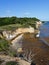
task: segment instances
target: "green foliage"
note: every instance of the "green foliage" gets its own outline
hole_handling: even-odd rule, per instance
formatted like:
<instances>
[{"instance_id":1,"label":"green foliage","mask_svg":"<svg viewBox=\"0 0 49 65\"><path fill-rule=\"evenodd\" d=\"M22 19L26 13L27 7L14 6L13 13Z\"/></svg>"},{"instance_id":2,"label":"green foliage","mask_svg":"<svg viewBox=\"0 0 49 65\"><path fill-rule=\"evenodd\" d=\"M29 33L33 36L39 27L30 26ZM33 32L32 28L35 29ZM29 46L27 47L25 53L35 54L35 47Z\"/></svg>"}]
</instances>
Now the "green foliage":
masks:
<instances>
[{"instance_id":1,"label":"green foliage","mask_svg":"<svg viewBox=\"0 0 49 65\"><path fill-rule=\"evenodd\" d=\"M0 52L5 52L5 54L7 54L11 56L17 55L15 54L17 53L13 50L12 49L10 46L9 42L3 39L0 39Z\"/></svg>"},{"instance_id":2,"label":"green foliage","mask_svg":"<svg viewBox=\"0 0 49 65\"><path fill-rule=\"evenodd\" d=\"M13 57L13 56L17 55L16 54L15 50L9 49L9 51L8 55Z\"/></svg>"},{"instance_id":3,"label":"green foliage","mask_svg":"<svg viewBox=\"0 0 49 65\"><path fill-rule=\"evenodd\" d=\"M7 65L19 65L18 62L14 61L10 61L5 64Z\"/></svg>"},{"instance_id":4,"label":"green foliage","mask_svg":"<svg viewBox=\"0 0 49 65\"><path fill-rule=\"evenodd\" d=\"M26 18L28 17L23 18L19 18L12 16L14 17L8 17L0 18L0 26L12 24L15 24L26 25L26 26L34 24L33 25L35 24L33 23L37 23L35 22L40 20L34 17L35 18Z\"/></svg>"},{"instance_id":5,"label":"green foliage","mask_svg":"<svg viewBox=\"0 0 49 65\"><path fill-rule=\"evenodd\" d=\"M3 39L0 39L0 51L4 51L8 50L9 46L7 41Z\"/></svg>"}]
</instances>

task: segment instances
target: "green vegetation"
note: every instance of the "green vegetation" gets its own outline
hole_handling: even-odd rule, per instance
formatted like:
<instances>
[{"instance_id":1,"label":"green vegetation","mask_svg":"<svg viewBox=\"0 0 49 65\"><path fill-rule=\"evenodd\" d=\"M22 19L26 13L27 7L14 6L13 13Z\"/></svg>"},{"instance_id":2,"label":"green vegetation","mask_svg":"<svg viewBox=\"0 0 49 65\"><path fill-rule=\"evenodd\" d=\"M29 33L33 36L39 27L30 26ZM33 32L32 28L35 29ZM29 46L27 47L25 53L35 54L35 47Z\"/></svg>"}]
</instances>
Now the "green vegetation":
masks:
<instances>
[{"instance_id":1,"label":"green vegetation","mask_svg":"<svg viewBox=\"0 0 49 65\"><path fill-rule=\"evenodd\" d=\"M7 62L6 65L19 65L18 62L14 61L9 61L11 62Z\"/></svg>"},{"instance_id":2,"label":"green vegetation","mask_svg":"<svg viewBox=\"0 0 49 65\"><path fill-rule=\"evenodd\" d=\"M7 41L3 39L0 39L0 51L7 51L9 47L9 45Z\"/></svg>"},{"instance_id":3,"label":"green vegetation","mask_svg":"<svg viewBox=\"0 0 49 65\"><path fill-rule=\"evenodd\" d=\"M7 40L3 39L0 38L0 52L2 52L2 54L13 56L17 54L16 53L13 48L13 51L10 45L12 44L9 44L9 42Z\"/></svg>"},{"instance_id":4,"label":"green vegetation","mask_svg":"<svg viewBox=\"0 0 49 65\"><path fill-rule=\"evenodd\" d=\"M36 21L38 21L40 20L34 17L35 18L26 18L28 17L23 18L11 17L3 17L5 18L0 18L0 26L8 25L13 24L15 24L17 28L18 27L20 26L21 27L28 27L30 25L34 27L35 29L35 25ZM10 28L12 27L7 27ZM14 28L15 28L15 27L14 26Z\"/></svg>"},{"instance_id":5,"label":"green vegetation","mask_svg":"<svg viewBox=\"0 0 49 65\"><path fill-rule=\"evenodd\" d=\"M20 24L12 24L8 25L0 26L0 30L6 30L4 29L9 30L16 30L14 29L24 26Z\"/></svg>"}]
</instances>

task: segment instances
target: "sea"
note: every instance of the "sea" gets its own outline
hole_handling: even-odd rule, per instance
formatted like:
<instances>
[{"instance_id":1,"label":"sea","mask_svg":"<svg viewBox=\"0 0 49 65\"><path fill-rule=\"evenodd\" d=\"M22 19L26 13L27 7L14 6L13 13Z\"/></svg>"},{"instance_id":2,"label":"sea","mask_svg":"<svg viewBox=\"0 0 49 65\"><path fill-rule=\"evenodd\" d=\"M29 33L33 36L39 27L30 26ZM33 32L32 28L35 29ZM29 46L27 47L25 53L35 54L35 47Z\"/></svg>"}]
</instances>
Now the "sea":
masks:
<instances>
[{"instance_id":1,"label":"sea","mask_svg":"<svg viewBox=\"0 0 49 65\"><path fill-rule=\"evenodd\" d=\"M40 30L40 37L49 37L49 20L47 23L47 20L44 24L43 22L43 26L42 24L39 30Z\"/></svg>"}]
</instances>

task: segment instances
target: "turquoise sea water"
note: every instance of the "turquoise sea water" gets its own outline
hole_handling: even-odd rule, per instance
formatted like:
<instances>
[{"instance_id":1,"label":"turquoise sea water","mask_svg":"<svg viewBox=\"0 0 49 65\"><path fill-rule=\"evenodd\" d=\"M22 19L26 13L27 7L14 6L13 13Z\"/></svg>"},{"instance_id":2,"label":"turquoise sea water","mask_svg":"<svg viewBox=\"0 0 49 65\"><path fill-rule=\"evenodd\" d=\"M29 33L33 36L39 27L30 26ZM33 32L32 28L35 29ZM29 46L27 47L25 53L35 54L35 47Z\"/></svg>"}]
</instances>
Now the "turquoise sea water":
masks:
<instances>
[{"instance_id":1,"label":"turquoise sea water","mask_svg":"<svg viewBox=\"0 0 49 65\"><path fill-rule=\"evenodd\" d=\"M49 22L47 22L43 24L40 28L40 37L49 37Z\"/></svg>"}]
</instances>

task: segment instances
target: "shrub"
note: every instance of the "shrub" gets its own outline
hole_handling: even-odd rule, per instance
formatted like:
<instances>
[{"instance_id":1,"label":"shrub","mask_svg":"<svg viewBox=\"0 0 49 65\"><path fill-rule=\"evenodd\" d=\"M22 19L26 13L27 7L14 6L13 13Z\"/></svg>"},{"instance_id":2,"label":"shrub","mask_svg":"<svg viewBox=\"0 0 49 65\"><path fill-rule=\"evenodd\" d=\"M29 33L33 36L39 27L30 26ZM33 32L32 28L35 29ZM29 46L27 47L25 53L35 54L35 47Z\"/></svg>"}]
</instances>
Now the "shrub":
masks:
<instances>
[{"instance_id":1,"label":"shrub","mask_svg":"<svg viewBox=\"0 0 49 65\"><path fill-rule=\"evenodd\" d=\"M7 65L19 65L18 62L14 61L10 61L5 64Z\"/></svg>"}]
</instances>

